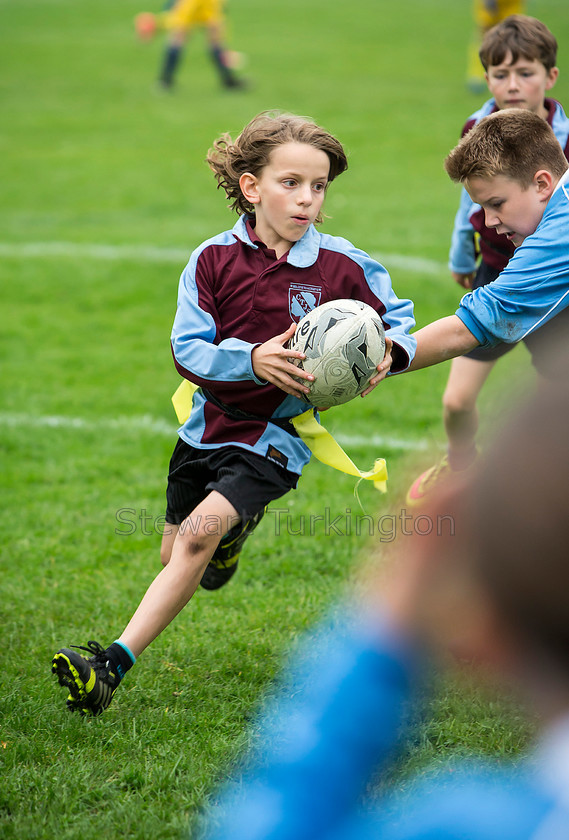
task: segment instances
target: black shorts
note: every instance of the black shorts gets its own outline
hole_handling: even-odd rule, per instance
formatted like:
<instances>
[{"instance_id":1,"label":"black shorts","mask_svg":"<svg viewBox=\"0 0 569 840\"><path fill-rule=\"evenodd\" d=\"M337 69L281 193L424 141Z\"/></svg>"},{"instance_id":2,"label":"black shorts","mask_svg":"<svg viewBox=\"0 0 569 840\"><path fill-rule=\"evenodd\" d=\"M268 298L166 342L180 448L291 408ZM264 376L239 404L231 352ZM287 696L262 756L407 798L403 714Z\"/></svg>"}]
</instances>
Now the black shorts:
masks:
<instances>
[{"instance_id":1,"label":"black shorts","mask_svg":"<svg viewBox=\"0 0 569 840\"><path fill-rule=\"evenodd\" d=\"M166 518L167 523L179 525L212 490L216 490L230 502L245 522L263 510L269 502L279 498L297 485L299 475L275 464L256 454L236 446L227 446L217 449L200 449L192 447L179 437L171 459L168 478Z\"/></svg>"},{"instance_id":2,"label":"black shorts","mask_svg":"<svg viewBox=\"0 0 569 840\"><path fill-rule=\"evenodd\" d=\"M516 346L515 344L501 343L493 347L487 348L479 347L464 355L465 358L488 362L494 361L511 351ZM472 286L472 290L486 285L496 279L501 272L482 261L479 264Z\"/></svg>"}]
</instances>

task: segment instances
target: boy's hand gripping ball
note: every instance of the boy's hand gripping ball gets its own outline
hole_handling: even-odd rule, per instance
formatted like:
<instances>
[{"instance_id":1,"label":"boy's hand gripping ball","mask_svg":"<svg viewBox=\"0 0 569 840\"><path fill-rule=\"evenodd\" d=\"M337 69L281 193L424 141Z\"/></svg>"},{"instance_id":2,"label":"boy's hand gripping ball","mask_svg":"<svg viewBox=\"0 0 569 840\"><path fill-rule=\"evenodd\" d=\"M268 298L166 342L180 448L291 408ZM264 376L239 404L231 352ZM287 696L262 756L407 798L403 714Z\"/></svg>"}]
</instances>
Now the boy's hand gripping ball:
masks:
<instances>
[{"instance_id":1,"label":"boy's hand gripping ball","mask_svg":"<svg viewBox=\"0 0 569 840\"><path fill-rule=\"evenodd\" d=\"M349 299L341 299L328 302L312 310L299 321L294 335L290 342L290 348L303 352L306 356L305 360L292 359L293 363L315 377L315 381L310 384L310 393L302 398L316 407L326 408L348 402L365 390L385 355L385 335L381 318L372 307L362 302Z\"/></svg>"}]
</instances>

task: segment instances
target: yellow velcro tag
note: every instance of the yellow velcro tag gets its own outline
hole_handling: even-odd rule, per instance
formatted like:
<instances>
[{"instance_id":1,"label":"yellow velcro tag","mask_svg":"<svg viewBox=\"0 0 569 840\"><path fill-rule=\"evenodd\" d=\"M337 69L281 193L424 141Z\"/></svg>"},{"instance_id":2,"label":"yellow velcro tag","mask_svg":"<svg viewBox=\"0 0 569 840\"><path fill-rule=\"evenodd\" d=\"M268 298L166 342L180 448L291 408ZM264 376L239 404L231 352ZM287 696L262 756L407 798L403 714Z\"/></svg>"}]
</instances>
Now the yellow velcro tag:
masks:
<instances>
[{"instance_id":1,"label":"yellow velcro tag","mask_svg":"<svg viewBox=\"0 0 569 840\"><path fill-rule=\"evenodd\" d=\"M172 401L176 414L178 420L180 424L184 424L188 419L191 413L194 394L198 388L198 386L184 378L172 397Z\"/></svg>"},{"instance_id":2,"label":"yellow velcro tag","mask_svg":"<svg viewBox=\"0 0 569 840\"><path fill-rule=\"evenodd\" d=\"M359 470L342 448L324 426L317 422L312 409L298 416L291 418L291 422L302 440L319 461L338 470L361 479L373 481L375 488L381 492L387 492L387 469L385 459L380 458L375 460L374 466L371 470L363 471ZM193 396L198 387L185 378L172 397L172 402L179 422L183 425L189 417L192 409Z\"/></svg>"},{"instance_id":3,"label":"yellow velcro tag","mask_svg":"<svg viewBox=\"0 0 569 840\"><path fill-rule=\"evenodd\" d=\"M345 473L364 479L373 481L375 488L381 492L387 492L387 470L385 458L376 459L373 468L367 471L359 470L335 439L316 419L312 410L310 410L290 420L300 437L315 457L323 463Z\"/></svg>"}]
</instances>

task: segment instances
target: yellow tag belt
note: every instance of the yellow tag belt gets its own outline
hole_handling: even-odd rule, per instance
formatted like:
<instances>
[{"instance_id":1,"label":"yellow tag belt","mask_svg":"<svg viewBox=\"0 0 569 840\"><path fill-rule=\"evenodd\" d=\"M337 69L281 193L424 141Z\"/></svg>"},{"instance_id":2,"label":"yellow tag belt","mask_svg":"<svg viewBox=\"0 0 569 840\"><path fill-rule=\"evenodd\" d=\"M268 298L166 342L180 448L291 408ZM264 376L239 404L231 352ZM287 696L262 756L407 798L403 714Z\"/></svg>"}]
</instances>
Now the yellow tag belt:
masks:
<instances>
[{"instance_id":1,"label":"yellow tag belt","mask_svg":"<svg viewBox=\"0 0 569 840\"><path fill-rule=\"evenodd\" d=\"M387 469L385 459L381 458L376 459L372 470L362 471L357 467L330 433L316 420L313 410L309 410L295 417L291 417L290 421L301 439L317 459L328 466L358 478L372 481L375 488L381 492L387 492ZM172 397L172 401L178 420L182 424L186 422L192 410L193 396L198 387L185 378Z\"/></svg>"}]
</instances>

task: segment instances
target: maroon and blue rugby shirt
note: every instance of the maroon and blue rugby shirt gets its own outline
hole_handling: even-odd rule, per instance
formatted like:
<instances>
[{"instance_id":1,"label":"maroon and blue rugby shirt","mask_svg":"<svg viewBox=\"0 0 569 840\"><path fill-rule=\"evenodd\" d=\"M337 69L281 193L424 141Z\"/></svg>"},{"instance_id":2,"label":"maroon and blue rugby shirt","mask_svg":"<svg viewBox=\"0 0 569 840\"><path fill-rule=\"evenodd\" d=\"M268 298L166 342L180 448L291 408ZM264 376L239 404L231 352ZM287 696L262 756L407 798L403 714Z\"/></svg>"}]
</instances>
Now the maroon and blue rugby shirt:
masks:
<instances>
[{"instance_id":1,"label":"maroon and blue rugby shirt","mask_svg":"<svg viewBox=\"0 0 569 840\"><path fill-rule=\"evenodd\" d=\"M381 317L387 334L394 342L394 373L406 369L415 353L415 340L408 332L414 327L413 302L395 296L388 273L379 263L344 239L320 233L312 225L300 240L280 259L257 238L249 220L241 216L233 228L203 243L192 255L180 279L177 311L171 336L172 350L177 370L182 376L211 392L218 401L251 414L259 416L258 420L231 417L197 390L191 415L178 433L191 446L207 449L235 444L276 462L299 475L311 454L302 441L266 418L284 418L298 415L308 409L305 402L256 377L252 369L251 354L254 347L281 333L314 307L334 299L347 298L361 300L373 307Z\"/></svg>"}]
</instances>

